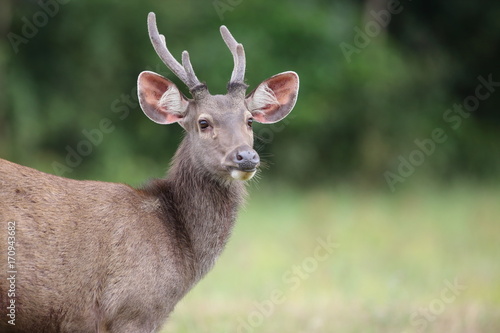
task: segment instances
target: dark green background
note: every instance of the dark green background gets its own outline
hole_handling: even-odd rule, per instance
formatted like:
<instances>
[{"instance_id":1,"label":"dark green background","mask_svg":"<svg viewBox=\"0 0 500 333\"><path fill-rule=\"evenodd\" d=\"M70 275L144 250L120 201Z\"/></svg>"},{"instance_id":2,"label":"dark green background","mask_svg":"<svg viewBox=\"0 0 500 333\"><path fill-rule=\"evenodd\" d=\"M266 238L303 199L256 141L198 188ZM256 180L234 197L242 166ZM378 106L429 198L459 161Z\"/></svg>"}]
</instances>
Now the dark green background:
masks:
<instances>
[{"instance_id":1,"label":"dark green background","mask_svg":"<svg viewBox=\"0 0 500 333\"><path fill-rule=\"evenodd\" d=\"M157 57L147 35L146 19L148 11L156 12L160 32L166 35L169 47L179 60L182 50L188 49L199 79L207 82L212 93L223 93L233 65L231 56L217 31L221 24L227 25L238 41L244 44L247 57L247 81L252 89L264 79L279 72L293 70L299 74L301 81L298 103L283 126L265 127L256 125L256 133L263 139L255 144L270 167L264 171L266 182L273 180L299 186L342 182L391 190L386 181L387 171L399 176L392 189L419 183L421 179L446 183L459 178L474 182L498 180L500 125L500 91L493 91L472 113L453 128L443 118L446 111L475 93L479 75L499 83L500 3L491 1L403 1L392 4L395 12L386 28L370 12L383 19L389 4L385 1L270 1L258 0L172 1L53 1L2 0L0 9L0 157L56 174L53 165L66 165L68 149L77 149L86 138L82 131L98 130L102 119L110 119L111 126L75 167L60 173L70 178L118 181L139 184L148 178L162 176L182 135L178 125L162 127L149 121L137 105L135 91L137 75L147 69L161 73L179 83ZM434 129L443 129L446 139L424 154L414 141L428 142ZM27 23L39 23L35 33L26 39ZM357 51L346 57L341 45L357 46ZM411 157L418 166L402 167ZM359 30L372 36L361 36Z\"/></svg>"}]
</instances>

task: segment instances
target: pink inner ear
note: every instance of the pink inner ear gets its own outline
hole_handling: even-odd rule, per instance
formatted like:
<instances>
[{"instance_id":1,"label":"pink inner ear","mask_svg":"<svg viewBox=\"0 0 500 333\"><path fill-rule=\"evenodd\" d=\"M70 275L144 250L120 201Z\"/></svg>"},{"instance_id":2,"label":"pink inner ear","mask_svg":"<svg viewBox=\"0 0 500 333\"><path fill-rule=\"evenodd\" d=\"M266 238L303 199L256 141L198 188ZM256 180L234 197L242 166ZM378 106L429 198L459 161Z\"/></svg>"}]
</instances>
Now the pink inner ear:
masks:
<instances>
[{"instance_id":1,"label":"pink inner ear","mask_svg":"<svg viewBox=\"0 0 500 333\"><path fill-rule=\"evenodd\" d=\"M259 122L260 123L267 123L267 121L266 114L264 112L260 111L257 111L252 114L252 115L255 121ZM266 108L268 107L266 104Z\"/></svg>"},{"instance_id":2,"label":"pink inner ear","mask_svg":"<svg viewBox=\"0 0 500 333\"><path fill-rule=\"evenodd\" d=\"M165 91L168 90L169 86L168 82L160 77L155 75L148 74L142 77L141 83L145 92L146 92L145 96L146 100L145 101L149 104L154 105L158 103L162 96Z\"/></svg>"},{"instance_id":3,"label":"pink inner ear","mask_svg":"<svg viewBox=\"0 0 500 333\"><path fill-rule=\"evenodd\" d=\"M176 91L178 91L173 83L167 79L153 72L144 72L140 74L138 82L139 88L139 99L141 107L146 115L155 122L162 124L168 124L176 122L182 119L181 110L168 110L159 103L164 93L173 86ZM182 98L179 91L179 99Z\"/></svg>"},{"instance_id":4,"label":"pink inner ear","mask_svg":"<svg viewBox=\"0 0 500 333\"><path fill-rule=\"evenodd\" d=\"M162 77L158 75L151 73L145 73L141 74L140 78L139 83L142 100L144 103L150 107L158 108L159 102L165 91L167 91L171 83Z\"/></svg>"},{"instance_id":5,"label":"pink inner ear","mask_svg":"<svg viewBox=\"0 0 500 333\"><path fill-rule=\"evenodd\" d=\"M292 98L297 87L293 82L295 81L293 75L285 74L276 77L270 78L267 82L268 86L274 93L278 101L281 105L285 105L289 103Z\"/></svg>"},{"instance_id":6,"label":"pink inner ear","mask_svg":"<svg viewBox=\"0 0 500 333\"><path fill-rule=\"evenodd\" d=\"M293 72L286 72L284 73L278 74L262 82L256 90L256 91L265 84L266 90L271 90L273 95L273 100L275 97L275 103L269 104L263 104L265 98L257 101L255 107L252 112L255 120L262 123L274 123L286 117L292 109L297 98L299 83L297 74ZM263 103L260 106L259 103Z\"/></svg>"}]
</instances>

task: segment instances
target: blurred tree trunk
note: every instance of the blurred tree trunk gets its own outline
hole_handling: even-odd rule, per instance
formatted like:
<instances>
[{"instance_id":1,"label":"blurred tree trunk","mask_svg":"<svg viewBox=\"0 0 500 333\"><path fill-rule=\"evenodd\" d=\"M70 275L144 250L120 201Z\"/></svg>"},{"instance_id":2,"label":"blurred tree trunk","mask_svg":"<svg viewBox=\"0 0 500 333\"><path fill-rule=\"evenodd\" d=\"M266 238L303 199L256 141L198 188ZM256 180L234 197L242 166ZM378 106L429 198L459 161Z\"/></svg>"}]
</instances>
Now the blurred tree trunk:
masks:
<instances>
[{"instance_id":1,"label":"blurred tree trunk","mask_svg":"<svg viewBox=\"0 0 500 333\"><path fill-rule=\"evenodd\" d=\"M390 23L391 19L391 15L390 12L387 21L385 21L386 15L382 12L388 12L388 8L390 0L366 0L363 7L362 21L364 25L365 24L372 21L377 24L380 28L381 33L385 35L387 28ZM382 22L388 22L386 24ZM361 28L364 29L365 27Z\"/></svg>"},{"instance_id":2,"label":"blurred tree trunk","mask_svg":"<svg viewBox=\"0 0 500 333\"><path fill-rule=\"evenodd\" d=\"M372 126L379 123L377 115L369 114L365 120L366 127L361 136L359 151L361 162L359 168L361 177L357 180L366 185L379 185L380 179L380 174L384 173L385 162L388 158L388 148L384 140L379 126ZM390 0L365 0L362 10L362 23L361 30L370 35L371 42L376 43L383 43L387 35L387 30L390 23L392 14L388 11L388 7ZM375 116L375 119L371 118Z\"/></svg>"},{"instance_id":3,"label":"blurred tree trunk","mask_svg":"<svg viewBox=\"0 0 500 333\"><path fill-rule=\"evenodd\" d=\"M9 57L9 53L12 52L6 36L11 26L11 0L5 0L0 2L0 35L3 37L0 42L0 152L2 152L2 148L6 150L6 147L2 147L1 142L6 142L7 130L7 120L6 113L7 115L6 76L6 64Z\"/></svg>"}]
</instances>

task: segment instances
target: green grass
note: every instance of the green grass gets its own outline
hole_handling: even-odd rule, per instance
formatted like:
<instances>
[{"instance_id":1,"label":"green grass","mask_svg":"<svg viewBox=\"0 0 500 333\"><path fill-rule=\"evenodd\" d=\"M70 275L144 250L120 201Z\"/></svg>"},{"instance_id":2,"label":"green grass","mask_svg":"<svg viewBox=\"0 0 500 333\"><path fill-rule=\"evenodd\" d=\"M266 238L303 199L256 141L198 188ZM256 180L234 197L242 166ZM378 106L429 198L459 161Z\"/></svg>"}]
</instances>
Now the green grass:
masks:
<instances>
[{"instance_id":1,"label":"green grass","mask_svg":"<svg viewBox=\"0 0 500 333\"><path fill-rule=\"evenodd\" d=\"M456 186L444 189L430 188L414 189L392 193L346 189L303 191L279 189L252 189L249 202L242 212L228 246L212 272L181 301L162 332L412 332L500 332L500 188L472 186ZM314 260L319 237L325 239L329 237L338 245L330 255L321 249ZM453 291L448 285L457 283L459 288Z\"/></svg>"}]
</instances>

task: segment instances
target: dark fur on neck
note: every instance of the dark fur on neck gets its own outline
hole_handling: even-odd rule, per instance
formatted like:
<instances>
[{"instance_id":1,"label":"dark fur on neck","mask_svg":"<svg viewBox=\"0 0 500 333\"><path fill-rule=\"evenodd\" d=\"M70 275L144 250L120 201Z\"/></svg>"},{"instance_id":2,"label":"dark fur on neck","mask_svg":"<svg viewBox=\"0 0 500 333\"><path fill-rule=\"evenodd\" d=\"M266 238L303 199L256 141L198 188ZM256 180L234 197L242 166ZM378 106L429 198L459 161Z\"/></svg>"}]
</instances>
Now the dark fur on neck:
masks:
<instances>
[{"instance_id":1,"label":"dark fur on neck","mask_svg":"<svg viewBox=\"0 0 500 333\"><path fill-rule=\"evenodd\" d=\"M187 269L186 273L193 273L194 282L199 280L210 270L223 249L229 237L236 218L238 209L243 202L246 193L245 184L241 181L235 180L219 179L208 171L196 166L189 154L189 142L185 138L177 151L166 179L154 180L143 189L146 193L154 196L160 200L162 218L168 231L174 236L178 251L178 258L183 258L182 266Z\"/></svg>"}]
</instances>

